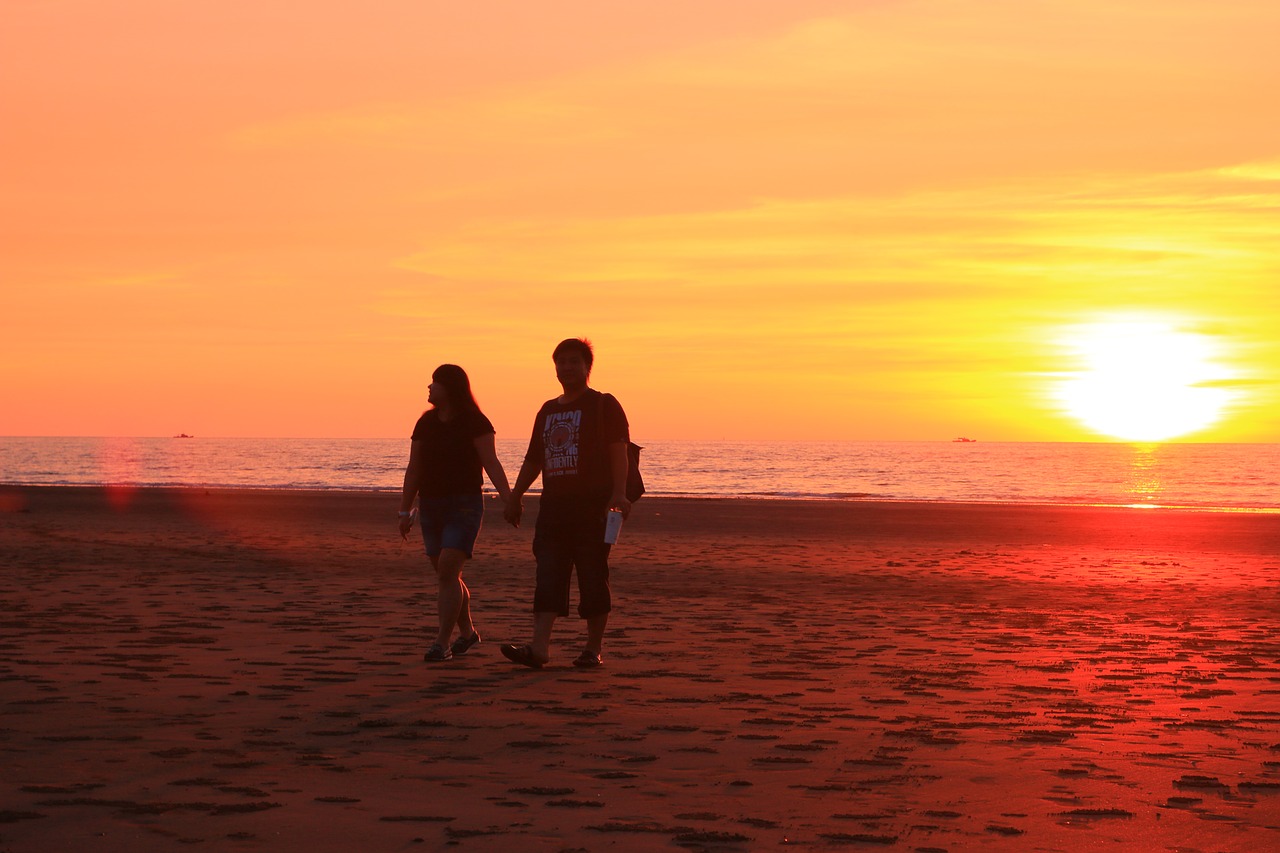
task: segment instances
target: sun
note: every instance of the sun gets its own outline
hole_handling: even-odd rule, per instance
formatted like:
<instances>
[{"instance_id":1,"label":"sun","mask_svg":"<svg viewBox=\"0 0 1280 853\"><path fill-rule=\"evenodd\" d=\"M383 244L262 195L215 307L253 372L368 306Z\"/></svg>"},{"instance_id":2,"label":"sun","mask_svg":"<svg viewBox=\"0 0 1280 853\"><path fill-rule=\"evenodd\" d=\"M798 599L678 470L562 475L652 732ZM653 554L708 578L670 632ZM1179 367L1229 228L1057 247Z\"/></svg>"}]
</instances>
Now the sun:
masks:
<instances>
[{"instance_id":1,"label":"sun","mask_svg":"<svg viewBox=\"0 0 1280 853\"><path fill-rule=\"evenodd\" d=\"M1220 420L1232 399L1223 384L1234 377L1219 361L1221 354L1213 337L1178 329L1162 321L1124 319L1098 322L1072 328L1063 340L1081 366L1061 382L1056 393L1064 411L1092 431L1116 439L1139 442L1165 441L1203 430Z\"/></svg>"}]
</instances>

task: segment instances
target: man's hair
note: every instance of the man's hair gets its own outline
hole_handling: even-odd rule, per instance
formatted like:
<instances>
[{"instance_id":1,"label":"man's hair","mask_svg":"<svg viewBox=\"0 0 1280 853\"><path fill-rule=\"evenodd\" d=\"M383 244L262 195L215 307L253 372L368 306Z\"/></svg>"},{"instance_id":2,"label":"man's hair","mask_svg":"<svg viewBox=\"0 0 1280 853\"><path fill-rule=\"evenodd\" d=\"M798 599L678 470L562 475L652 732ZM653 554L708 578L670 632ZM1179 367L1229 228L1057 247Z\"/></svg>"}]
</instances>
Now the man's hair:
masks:
<instances>
[{"instance_id":1,"label":"man's hair","mask_svg":"<svg viewBox=\"0 0 1280 853\"><path fill-rule=\"evenodd\" d=\"M592 345L588 339L571 338L562 341L556 347L552 355L553 361L557 359L563 354L570 352L578 352L582 357L586 365L588 373L592 370L594 357Z\"/></svg>"}]
</instances>

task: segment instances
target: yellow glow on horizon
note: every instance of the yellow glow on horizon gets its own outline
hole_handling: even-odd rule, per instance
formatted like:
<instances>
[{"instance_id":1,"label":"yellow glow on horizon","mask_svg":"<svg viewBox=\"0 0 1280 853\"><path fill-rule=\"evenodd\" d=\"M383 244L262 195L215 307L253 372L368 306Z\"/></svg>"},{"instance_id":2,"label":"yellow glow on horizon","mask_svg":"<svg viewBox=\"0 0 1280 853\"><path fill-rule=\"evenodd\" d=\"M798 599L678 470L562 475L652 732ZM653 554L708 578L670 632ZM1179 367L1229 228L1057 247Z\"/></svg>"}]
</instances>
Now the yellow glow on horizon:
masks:
<instances>
[{"instance_id":1,"label":"yellow glow on horizon","mask_svg":"<svg viewBox=\"0 0 1280 853\"><path fill-rule=\"evenodd\" d=\"M1136 442L1160 442L1204 430L1221 420L1234 395L1221 384L1237 378L1220 364L1221 353L1213 340L1206 335L1179 330L1162 321L1135 319L1112 319L1072 329L1065 343L1083 363L1080 369L1061 382L1057 395L1066 412L1090 429L1107 437Z\"/></svg>"}]
</instances>

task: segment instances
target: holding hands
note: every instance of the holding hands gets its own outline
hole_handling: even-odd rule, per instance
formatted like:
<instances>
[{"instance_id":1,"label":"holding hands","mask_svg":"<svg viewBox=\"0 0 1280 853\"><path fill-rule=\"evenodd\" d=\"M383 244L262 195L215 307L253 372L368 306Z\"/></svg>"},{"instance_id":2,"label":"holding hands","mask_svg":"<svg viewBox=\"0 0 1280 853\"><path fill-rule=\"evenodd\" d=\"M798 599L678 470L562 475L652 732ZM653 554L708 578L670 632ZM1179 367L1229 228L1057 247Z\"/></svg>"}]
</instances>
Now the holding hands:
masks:
<instances>
[{"instance_id":1,"label":"holding hands","mask_svg":"<svg viewBox=\"0 0 1280 853\"><path fill-rule=\"evenodd\" d=\"M505 503L504 512L504 517L507 522L513 526L519 528L523 509L522 500L513 493Z\"/></svg>"}]
</instances>

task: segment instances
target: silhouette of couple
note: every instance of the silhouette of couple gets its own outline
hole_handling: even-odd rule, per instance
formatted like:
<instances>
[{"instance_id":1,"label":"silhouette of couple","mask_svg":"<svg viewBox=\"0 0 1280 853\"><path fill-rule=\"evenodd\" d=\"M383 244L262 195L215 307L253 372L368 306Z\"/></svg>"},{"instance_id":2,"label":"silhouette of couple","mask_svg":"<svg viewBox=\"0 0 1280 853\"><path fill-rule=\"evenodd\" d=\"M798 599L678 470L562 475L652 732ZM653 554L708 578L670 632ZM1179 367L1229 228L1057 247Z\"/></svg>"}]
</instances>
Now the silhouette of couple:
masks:
<instances>
[{"instance_id":1,"label":"silhouette of couple","mask_svg":"<svg viewBox=\"0 0 1280 853\"><path fill-rule=\"evenodd\" d=\"M551 354L563 393L543 404L536 417L522 467L512 488L495 451L495 430L474 399L467 374L457 365L443 364L434 371L427 401L432 405L415 424L399 514L400 535L406 539L414 521L414 499L426 553L438 577L438 634L423 659L441 663L468 651L481 640L470 609L470 592L462 577L463 566L472 556L483 516L482 471L486 473L505 505L504 518L518 528L523 515L522 497L540 475L543 481L533 545L536 567L533 637L529 643L502 645L502 654L516 664L539 669L550 660L550 642L555 619L569 614L570 581L576 569L579 594L578 613L587 623L586 645L572 664L582 668L602 667L602 644L611 605L608 558L611 546L604 541L607 511L617 509L626 517L632 507L626 496L629 431L626 415L615 397L588 387L594 356L589 340L566 339Z\"/></svg>"}]
</instances>

